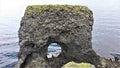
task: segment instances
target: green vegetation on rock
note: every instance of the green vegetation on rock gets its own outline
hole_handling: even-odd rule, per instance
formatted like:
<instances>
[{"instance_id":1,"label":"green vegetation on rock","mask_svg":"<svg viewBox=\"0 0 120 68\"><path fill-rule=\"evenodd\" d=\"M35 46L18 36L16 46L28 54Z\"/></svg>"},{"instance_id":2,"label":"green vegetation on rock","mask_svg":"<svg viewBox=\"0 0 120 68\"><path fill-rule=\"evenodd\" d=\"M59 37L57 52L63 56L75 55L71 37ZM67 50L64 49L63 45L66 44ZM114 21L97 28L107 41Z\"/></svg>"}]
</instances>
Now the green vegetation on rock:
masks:
<instances>
[{"instance_id":1,"label":"green vegetation on rock","mask_svg":"<svg viewBox=\"0 0 120 68\"><path fill-rule=\"evenodd\" d=\"M63 68L93 68L91 64L87 63L80 63L70 62L66 64L66 66L65 64Z\"/></svg>"},{"instance_id":2,"label":"green vegetation on rock","mask_svg":"<svg viewBox=\"0 0 120 68\"><path fill-rule=\"evenodd\" d=\"M40 13L45 10L51 10L53 11L66 10L70 9L74 12L80 12L82 9L82 11L86 10L84 11L89 10L86 6L76 5L72 6L74 5L30 5L32 6L28 6L26 10L27 15L28 14L31 14L33 12L39 12Z\"/></svg>"}]
</instances>

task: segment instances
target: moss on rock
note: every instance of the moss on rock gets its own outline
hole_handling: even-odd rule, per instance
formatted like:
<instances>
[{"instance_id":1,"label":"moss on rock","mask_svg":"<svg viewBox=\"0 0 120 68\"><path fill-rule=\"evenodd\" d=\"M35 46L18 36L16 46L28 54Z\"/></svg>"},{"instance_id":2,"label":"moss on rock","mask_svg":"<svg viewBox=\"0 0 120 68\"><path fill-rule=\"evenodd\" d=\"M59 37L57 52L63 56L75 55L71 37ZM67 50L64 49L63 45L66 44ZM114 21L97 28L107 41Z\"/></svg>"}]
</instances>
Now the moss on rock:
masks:
<instances>
[{"instance_id":1,"label":"moss on rock","mask_svg":"<svg viewBox=\"0 0 120 68\"><path fill-rule=\"evenodd\" d=\"M91 10L89 8L85 6L76 5L72 6L74 5L30 5L32 6L28 6L26 10L26 14L30 14L34 12L36 12L41 13L42 11L49 10L55 11L64 10L68 10L69 9L70 11L70 8L72 12L76 13L80 13L80 11L84 11Z\"/></svg>"},{"instance_id":2,"label":"moss on rock","mask_svg":"<svg viewBox=\"0 0 120 68\"><path fill-rule=\"evenodd\" d=\"M73 62L70 62L64 65L63 68L93 68L91 64L87 63L76 63L72 61Z\"/></svg>"}]
</instances>

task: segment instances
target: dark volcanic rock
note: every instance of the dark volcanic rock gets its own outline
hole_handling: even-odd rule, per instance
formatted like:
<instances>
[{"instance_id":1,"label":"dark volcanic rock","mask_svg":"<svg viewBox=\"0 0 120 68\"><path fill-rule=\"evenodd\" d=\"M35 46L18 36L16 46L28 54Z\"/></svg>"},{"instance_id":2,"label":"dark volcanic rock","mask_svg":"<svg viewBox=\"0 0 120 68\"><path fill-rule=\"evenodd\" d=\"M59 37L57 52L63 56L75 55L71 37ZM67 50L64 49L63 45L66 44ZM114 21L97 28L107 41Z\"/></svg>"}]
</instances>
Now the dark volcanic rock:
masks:
<instances>
[{"instance_id":1,"label":"dark volcanic rock","mask_svg":"<svg viewBox=\"0 0 120 68\"><path fill-rule=\"evenodd\" d=\"M36 5L34 6L28 6L22 19L21 24L19 31L19 41L20 49L19 54L18 56L19 60L16 66L16 68L60 68L65 64L70 61L81 62L87 62L93 64L97 67L101 65L100 62L99 55L98 57L94 51L93 52L91 41L91 34L93 22L93 14L91 10L84 6L79 6L61 5ZM61 54L56 58L47 59L47 49L50 43L57 43L61 46L62 50Z\"/></svg>"}]
</instances>

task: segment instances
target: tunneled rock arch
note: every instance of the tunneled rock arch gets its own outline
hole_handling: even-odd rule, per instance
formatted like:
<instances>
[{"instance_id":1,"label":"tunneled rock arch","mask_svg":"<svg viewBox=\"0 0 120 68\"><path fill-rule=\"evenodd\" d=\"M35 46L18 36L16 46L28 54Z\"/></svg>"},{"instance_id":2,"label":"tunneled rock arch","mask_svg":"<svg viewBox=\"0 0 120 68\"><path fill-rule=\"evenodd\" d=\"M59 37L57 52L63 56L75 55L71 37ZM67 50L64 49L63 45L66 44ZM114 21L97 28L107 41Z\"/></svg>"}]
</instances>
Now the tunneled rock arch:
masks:
<instances>
[{"instance_id":1,"label":"tunneled rock arch","mask_svg":"<svg viewBox=\"0 0 120 68\"><path fill-rule=\"evenodd\" d=\"M99 64L100 66L99 60L99 56L97 55L96 54L92 48L91 37L92 37L91 34L93 22L93 15L91 10L84 6L79 6L61 5L49 5L41 6L43 5L37 6L39 5L35 5L33 6L28 6L22 19L21 24L19 31L19 36L20 50L18 64L17 62L16 68L56 68L60 68L65 64L71 61L78 62L87 62L93 64L97 67ZM62 50L59 56L49 59L47 57L47 49L50 43L57 43L61 46ZM34 43L34 47L31 47L31 51L29 53L29 49L27 49L25 44L22 42L30 43L30 42L26 42L26 40ZM28 47L30 47L29 44Z\"/></svg>"},{"instance_id":2,"label":"tunneled rock arch","mask_svg":"<svg viewBox=\"0 0 120 68\"><path fill-rule=\"evenodd\" d=\"M55 43L59 44L62 50L62 51L58 57L54 57L54 58L47 59L47 63L48 61L49 63L50 64L52 68L60 68L65 64L71 61L78 62L76 63L85 62L90 63L95 65L94 61L95 62L96 62L96 65L100 63L96 61L100 61L99 60L98 58L100 57L96 55L97 56L94 56L95 52L89 47L87 47L89 48L84 50L81 46L77 45L78 43L76 45L76 41L68 41L66 44L64 41L63 42L61 38L58 38L58 36L55 37L54 38L52 37L48 40L50 45L50 43ZM85 48L87 48L86 46ZM73 45L75 46L72 46Z\"/></svg>"},{"instance_id":3,"label":"tunneled rock arch","mask_svg":"<svg viewBox=\"0 0 120 68\"><path fill-rule=\"evenodd\" d=\"M52 58L57 57L61 54L62 50L61 46L57 43L53 42L55 43L50 43L48 47L47 56L47 58Z\"/></svg>"}]
</instances>

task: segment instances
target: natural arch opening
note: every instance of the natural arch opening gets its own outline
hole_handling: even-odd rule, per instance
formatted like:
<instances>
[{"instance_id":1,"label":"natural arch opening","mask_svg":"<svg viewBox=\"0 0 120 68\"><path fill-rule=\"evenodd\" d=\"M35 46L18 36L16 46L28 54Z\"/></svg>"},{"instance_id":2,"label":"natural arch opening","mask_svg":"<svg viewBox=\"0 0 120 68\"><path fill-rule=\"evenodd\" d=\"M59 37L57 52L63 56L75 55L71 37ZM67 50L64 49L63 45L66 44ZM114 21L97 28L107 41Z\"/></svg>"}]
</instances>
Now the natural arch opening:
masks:
<instances>
[{"instance_id":1,"label":"natural arch opening","mask_svg":"<svg viewBox=\"0 0 120 68\"><path fill-rule=\"evenodd\" d=\"M53 43L49 44L47 51L47 58L49 58L58 57L62 51L62 50L61 46L57 43Z\"/></svg>"}]
</instances>

